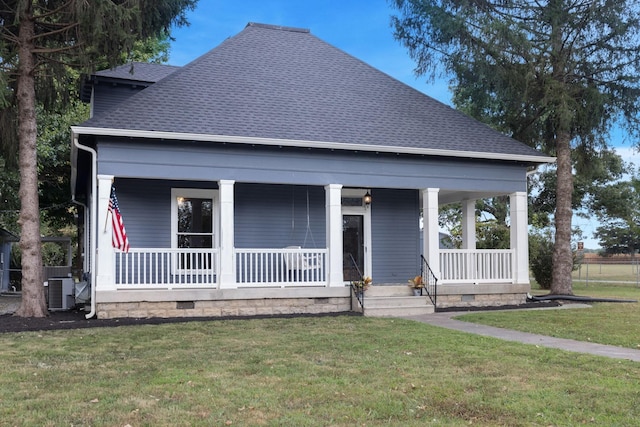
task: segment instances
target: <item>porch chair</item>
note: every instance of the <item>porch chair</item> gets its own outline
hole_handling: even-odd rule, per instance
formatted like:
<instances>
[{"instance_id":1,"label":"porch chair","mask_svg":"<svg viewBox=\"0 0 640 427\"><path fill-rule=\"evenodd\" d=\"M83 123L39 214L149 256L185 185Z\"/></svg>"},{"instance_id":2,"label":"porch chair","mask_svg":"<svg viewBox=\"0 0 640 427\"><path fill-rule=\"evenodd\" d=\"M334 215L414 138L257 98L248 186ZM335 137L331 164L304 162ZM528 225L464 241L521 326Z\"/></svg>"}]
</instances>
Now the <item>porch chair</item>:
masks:
<instances>
[{"instance_id":1,"label":"porch chair","mask_svg":"<svg viewBox=\"0 0 640 427\"><path fill-rule=\"evenodd\" d=\"M285 253L283 258L286 270L289 272L290 279L294 281L308 281L313 279L318 280L320 279L322 265L322 261L320 255L309 255L290 253ZM302 249L301 246L288 246L284 249Z\"/></svg>"}]
</instances>

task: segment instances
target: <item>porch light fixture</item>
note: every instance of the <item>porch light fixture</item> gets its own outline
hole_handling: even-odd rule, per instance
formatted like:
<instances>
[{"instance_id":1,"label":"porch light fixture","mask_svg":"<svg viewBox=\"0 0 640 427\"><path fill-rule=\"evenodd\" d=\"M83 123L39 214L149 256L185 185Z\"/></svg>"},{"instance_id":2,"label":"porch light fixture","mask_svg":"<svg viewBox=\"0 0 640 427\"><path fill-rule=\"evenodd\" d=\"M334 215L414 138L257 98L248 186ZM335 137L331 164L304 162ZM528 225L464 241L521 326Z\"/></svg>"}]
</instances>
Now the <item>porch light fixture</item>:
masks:
<instances>
[{"instance_id":1,"label":"porch light fixture","mask_svg":"<svg viewBox=\"0 0 640 427\"><path fill-rule=\"evenodd\" d=\"M372 197L369 191L367 191L363 198L363 203L364 201L365 206L369 206L370 205L372 201Z\"/></svg>"}]
</instances>

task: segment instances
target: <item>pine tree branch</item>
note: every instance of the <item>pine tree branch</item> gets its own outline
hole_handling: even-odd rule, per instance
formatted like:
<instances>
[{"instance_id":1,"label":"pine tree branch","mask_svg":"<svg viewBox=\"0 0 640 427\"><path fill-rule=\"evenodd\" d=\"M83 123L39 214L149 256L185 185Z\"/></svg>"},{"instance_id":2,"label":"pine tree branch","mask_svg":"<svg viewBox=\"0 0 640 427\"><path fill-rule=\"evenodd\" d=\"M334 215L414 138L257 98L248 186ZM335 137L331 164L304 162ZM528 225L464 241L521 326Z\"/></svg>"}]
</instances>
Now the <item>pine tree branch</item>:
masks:
<instances>
[{"instance_id":1,"label":"pine tree branch","mask_svg":"<svg viewBox=\"0 0 640 427\"><path fill-rule=\"evenodd\" d=\"M62 60L50 57L45 54L39 54L38 57L43 58L42 60L38 60L36 64L38 69L40 65L48 63L54 63L59 65L66 66L74 68L80 67L80 64L72 62Z\"/></svg>"},{"instance_id":2,"label":"pine tree branch","mask_svg":"<svg viewBox=\"0 0 640 427\"><path fill-rule=\"evenodd\" d=\"M70 0L68 1L57 8L35 16L36 19L46 18L57 14L63 10L67 8L72 4L74 3L74 0ZM42 10L47 10L43 8L42 8Z\"/></svg>"},{"instance_id":3,"label":"pine tree branch","mask_svg":"<svg viewBox=\"0 0 640 427\"><path fill-rule=\"evenodd\" d=\"M64 52L72 50L79 48L83 44L79 44L75 45L72 45L63 47L55 48L36 47L32 52L35 54L40 54L42 55L47 54Z\"/></svg>"},{"instance_id":4,"label":"pine tree branch","mask_svg":"<svg viewBox=\"0 0 640 427\"><path fill-rule=\"evenodd\" d=\"M71 29L76 28L80 25L77 23L73 23L75 24L67 24L63 27L57 30L50 31L41 33L36 35L32 38L32 40L36 40L41 38L45 38L68 31L73 30Z\"/></svg>"},{"instance_id":5,"label":"pine tree branch","mask_svg":"<svg viewBox=\"0 0 640 427\"><path fill-rule=\"evenodd\" d=\"M4 25L0 27L0 34L3 34L3 37L14 45L18 43L18 36L11 31Z\"/></svg>"}]
</instances>

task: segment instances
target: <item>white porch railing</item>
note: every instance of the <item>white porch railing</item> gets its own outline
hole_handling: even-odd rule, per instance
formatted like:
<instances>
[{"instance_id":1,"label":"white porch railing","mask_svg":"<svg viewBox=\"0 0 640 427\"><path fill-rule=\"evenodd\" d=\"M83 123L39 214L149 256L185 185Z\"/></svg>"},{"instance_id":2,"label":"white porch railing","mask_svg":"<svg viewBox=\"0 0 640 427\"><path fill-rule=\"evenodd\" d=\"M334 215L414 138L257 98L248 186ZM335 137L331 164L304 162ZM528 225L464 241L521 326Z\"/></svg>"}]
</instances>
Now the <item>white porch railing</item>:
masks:
<instances>
[{"instance_id":1,"label":"white porch railing","mask_svg":"<svg viewBox=\"0 0 640 427\"><path fill-rule=\"evenodd\" d=\"M217 287L217 277L219 261L219 249L215 248L197 249L137 249L132 249L127 253L115 252L115 272L114 276L116 287L120 289L132 288L134 289L147 288L170 289L174 288Z\"/></svg>"},{"instance_id":2,"label":"white porch railing","mask_svg":"<svg viewBox=\"0 0 640 427\"><path fill-rule=\"evenodd\" d=\"M236 280L238 287L268 287L277 286L281 287L304 286L327 286L326 263L327 249L304 249L298 248L270 249L235 248Z\"/></svg>"},{"instance_id":3,"label":"white porch railing","mask_svg":"<svg viewBox=\"0 0 640 427\"><path fill-rule=\"evenodd\" d=\"M514 281L514 250L510 249L504 250L482 250L478 249L468 250L463 249L461 250L440 250L440 278L439 283L508 283Z\"/></svg>"},{"instance_id":4,"label":"white porch railing","mask_svg":"<svg viewBox=\"0 0 640 427\"><path fill-rule=\"evenodd\" d=\"M219 288L220 256L219 249L166 249L135 248L126 253L114 251L114 276L116 288L125 289ZM236 287L260 287L327 286L326 264L327 249L304 249L296 248L270 249L235 249Z\"/></svg>"}]
</instances>

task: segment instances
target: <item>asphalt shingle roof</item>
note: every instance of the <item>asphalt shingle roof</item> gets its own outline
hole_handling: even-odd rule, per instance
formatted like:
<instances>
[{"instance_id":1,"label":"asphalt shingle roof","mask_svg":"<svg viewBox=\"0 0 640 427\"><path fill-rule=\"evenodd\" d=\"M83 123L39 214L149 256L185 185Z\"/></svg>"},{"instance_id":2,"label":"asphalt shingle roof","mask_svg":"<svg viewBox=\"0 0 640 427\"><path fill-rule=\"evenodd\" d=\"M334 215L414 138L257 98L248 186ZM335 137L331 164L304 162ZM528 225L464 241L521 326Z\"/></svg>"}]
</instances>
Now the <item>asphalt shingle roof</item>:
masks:
<instances>
[{"instance_id":1,"label":"asphalt shingle roof","mask_svg":"<svg viewBox=\"0 0 640 427\"><path fill-rule=\"evenodd\" d=\"M109 69L96 72L94 76L152 83L157 82L180 68L181 67L163 64L136 62L131 63L119 66L113 69Z\"/></svg>"},{"instance_id":2,"label":"asphalt shingle roof","mask_svg":"<svg viewBox=\"0 0 640 427\"><path fill-rule=\"evenodd\" d=\"M128 99L115 108L80 125L82 127L265 138L393 147L412 149L429 149L546 157L541 153L508 137L389 76L312 35L308 30L249 24L245 29L202 56ZM127 68L116 72L127 72L122 78L130 78Z\"/></svg>"}]
</instances>

